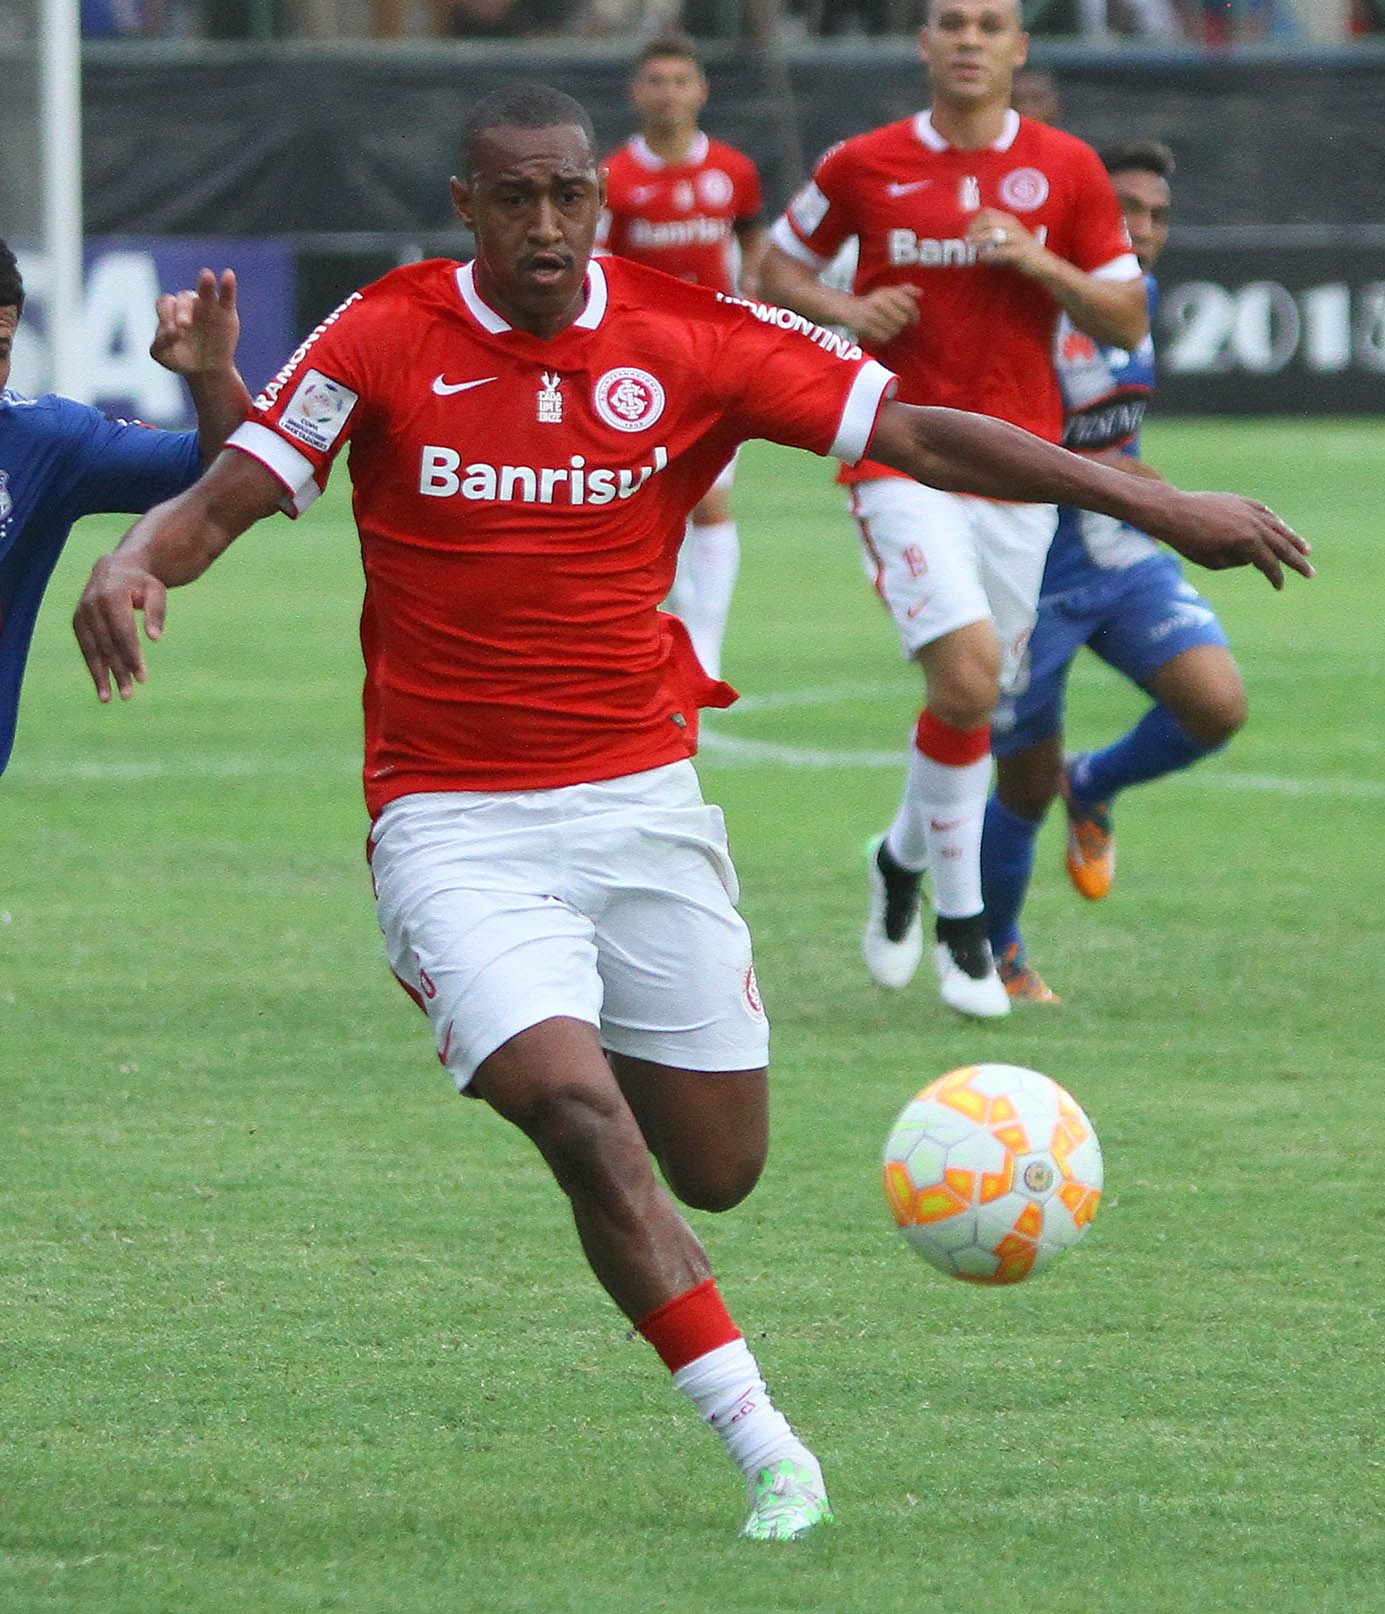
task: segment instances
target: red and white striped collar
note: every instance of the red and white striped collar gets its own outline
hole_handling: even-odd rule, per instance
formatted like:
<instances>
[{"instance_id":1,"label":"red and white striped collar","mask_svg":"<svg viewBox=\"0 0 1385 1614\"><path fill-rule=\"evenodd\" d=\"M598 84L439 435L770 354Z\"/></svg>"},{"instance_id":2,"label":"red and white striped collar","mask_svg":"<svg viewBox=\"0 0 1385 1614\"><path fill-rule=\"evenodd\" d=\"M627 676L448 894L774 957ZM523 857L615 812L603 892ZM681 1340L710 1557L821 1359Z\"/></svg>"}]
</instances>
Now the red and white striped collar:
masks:
<instances>
[{"instance_id":1,"label":"red and white striped collar","mask_svg":"<svg viewBox=\"0 0 1385 1614\"><path fill-rule=\"evenodd\" d=\"M642 134L637 134L628 141L627 147L634 158L644 168L654 171L670 166L696 165L705 161L710 149L710 140L707 134L699 129L695 133L687 155L678 164L670 164L653 151Z\"/></svg>"},{"instance_id":2,"label":"red and white striped collar","mask_svg":"<svg viewBox=\"0 0 1385 1614\"><path fill-rule=\"evenodd\" d=\"M499 334L514 329L511 323L484 301L475 284L474 263L470 262L459 266L455 272L455 282L464 305L481 327L491 334ZM601 324L608 302L608 288L605 274L598 259L593 258L589 263L586 277L587 297L585 307L572 323L578 328L595 329Z\"/></svg>"},{"instance_id":3,"label":"red and white striped collar","mask_svg":"<svg viewBox=\"0 0 1385 1614\"><path fill-rule=\"evenodd\" d=\"M951 143L940 134L933 124L930 110L926 109L917 114L913 121L914 132L921 143L933 151L940 152L952 149ZM1009 150L1018 134L1020 125L1020 116L1013 108L1007 108L1001 136L987 149L999 151Z\"/></svg>"}]
</instances>

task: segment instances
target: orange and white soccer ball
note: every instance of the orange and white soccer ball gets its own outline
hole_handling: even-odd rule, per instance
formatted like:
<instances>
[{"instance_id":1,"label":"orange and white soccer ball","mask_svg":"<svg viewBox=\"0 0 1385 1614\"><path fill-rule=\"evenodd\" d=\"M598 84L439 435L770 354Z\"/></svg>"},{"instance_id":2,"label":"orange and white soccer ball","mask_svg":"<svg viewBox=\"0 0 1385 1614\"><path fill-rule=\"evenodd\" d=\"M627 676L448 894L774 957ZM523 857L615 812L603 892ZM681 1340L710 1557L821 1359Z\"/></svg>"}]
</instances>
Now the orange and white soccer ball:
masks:
<instances>
[{"instance_id":1,"label":"orange and white soccer ball","mask_svg":"<svg viewBox=\"0 0 1385 1614\"><path fill-rule=\"evenodd\" d=\"M984 1063L953 1070L919 1092L898 1116L885 1145L884 1192L901 1234L927 1261L949 1275L979 1284L1011 1284L1036 1273L1083 1236L1100 1203L1104 1177L1101 1149L1091 1122L1072 1096L1046 1075L1014 1064Z\"/></svg>"}]
</instances>

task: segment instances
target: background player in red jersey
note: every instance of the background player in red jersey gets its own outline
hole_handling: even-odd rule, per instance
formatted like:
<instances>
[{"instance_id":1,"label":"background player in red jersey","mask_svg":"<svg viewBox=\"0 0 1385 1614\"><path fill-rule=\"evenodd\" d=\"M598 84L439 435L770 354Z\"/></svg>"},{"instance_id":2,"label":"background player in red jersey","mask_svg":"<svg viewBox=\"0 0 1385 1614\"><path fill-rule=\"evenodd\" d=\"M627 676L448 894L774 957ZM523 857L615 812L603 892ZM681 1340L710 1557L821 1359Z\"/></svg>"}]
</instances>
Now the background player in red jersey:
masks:
<instances>
[{"instance_id":1,"label":"background player in red jersey","mask_svg":"<svg viewBox=\"0 0 1385 1614\"><path fill-rule=\"evenodd\" d=\"M929 110L842 143L822 157L811 181L774 225L761 276L766 295L825 323L844 325L900 376L900 398L991 414L1057 442L1063 408L1050 357L1059 312L1100 342L1132 349L1148 329L1143 284L1109 179L1092 149L1071 136L1019 117L1010 107L1013 76L1028 52L1016 0L932 0L920 40L933 92ZM871 904L862 947L870 972L880 984L900 989L912 979L925 949L919 907L920 873L927 869L937 921L934 954L944 1001L965 1014L995 1018L1010 1012L985 933L979 861L982 820L990 777L989 722L1000 688L1014 677L1034 615L1045 553L1057 520L1053 507L1013 507L910 485L877 463L843 471L873 581L895 620L905 652L922 666L927 696L910 751L902 803L888 831L868 847ZM818 275L853 235L860 240L854 293L823 285Z\"/></svg>"},{"instance_id":2,"label":"background player in red jersey","mask_svg":"<svg viewBox=\"0 0 1385 1614\"><path fill-rule=\"evenodd\" d=\"M724 142L709 137L698 124L710 90L697 48L690 39L674 36L651 40L638 55L629 91L641 130L606 160L607 198L598 232L599 246L685 280L725 292L754 287L764 244L762 185L752 159ZM693 511L667 605L686 623L699 659L712 677L720 677L723 642L740 559L739 537L729 501L735 465L728 464Z\"/></svg>"},{"instance_id":3,"label":"background player in red jersey","mask_svg":"<svg viewBox=\"0 0 1385 1614\"><path fill-rule=\"evenodd\" d=\"M347 440L364 571L366 786L378 910L392 967L429 1015L439 1053L454 1078L531 1137L569 1198L584 1253L609 1295L654 1347L744 1474L752 1498L747 1536L788 1540L831 1518L820 1468L770 1400L754 1358L719 1295L704 1251L651 1166L687 1204L725 1211L751 1192L768 1144L767 1031L719 810L703 803L692 766L698 705L734 698L702 673L677 622L660 611L688 513L738 442L754 434L855 461L867 450L903 472L996 497L1079 501L1127 518L1208 563L1309 572L1305 545L1262 506L1221 494L1189 494L1091 463L992 419L887 402L894 377L843 339L770 308L759 312L591 250L603 193L590 121L578 103L544 86L520 86L485 99L468 118L453 203L478 244L475 262L413 264L354 294L299 347L198 486L143 518L95 568L75 614L77 635L100 698L129 697L146 674L136 621L161 636L169 587L193 581L255 520L310 504Z\"/></svg>"}]
</instances>

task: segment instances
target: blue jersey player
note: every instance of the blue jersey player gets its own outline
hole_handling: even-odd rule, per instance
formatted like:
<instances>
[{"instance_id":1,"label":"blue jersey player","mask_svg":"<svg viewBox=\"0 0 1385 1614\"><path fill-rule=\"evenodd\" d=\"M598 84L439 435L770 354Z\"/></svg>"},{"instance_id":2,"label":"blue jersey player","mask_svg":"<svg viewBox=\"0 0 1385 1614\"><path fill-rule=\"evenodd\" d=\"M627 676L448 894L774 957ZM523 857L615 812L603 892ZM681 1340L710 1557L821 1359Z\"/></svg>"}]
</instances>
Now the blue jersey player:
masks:
<instances>
[{"instance_id":1,"label":"blue jersey player","mask_svg":"<svg viewBox=\"0 0 1385 1614\"><path fill-rule=\"evenodd\" d=\"M1051 1003L1057 999L1028 962L1018 919L1032 873L1037 833L1051 803L1061 794L1068 815L1067 868L1076 890L1091 900L1108 894L1115 865L1110 803L1121 790L1195 763L1225 745L1246 720L1246 698L1241 676L1213 608L1185 580L1178 560L1144 534L1103 515L1064 508L1046 564L1037 616L1020 688L997 708L991 733L997 776L983 825L982 880L990 943L1011 999ZM1155 475L1136 458L1142 416L1154 384L1154 349L1149 338L1132 354L1100 347L1063 320L1057 336L1056 360L1066 403L1064 446L1122 465L1134 474ZM1084 644L1149 694L1154 702L1130 731L1101 749L1064 760L1063 729L1067 673ZM1173 157L1157 142L1132 142L1104 156L1154 303L1152 268L1168 237Z\"/></svg>"},{"instance_id":2,"label":"blue jersey player","mask_svg":"<svg viewBox=\"0 0 1385 1614\"><path fill-rule=\"evenodd\" d=\"M198 430L174 434L108 418L92 407L50 393L31 400L8 389L12 347L25 297L15 255L0 239L0 774L4 771L12 749L23 670L42 594L75 521L97 512L140 513L188 488L249 409L249 396L233 364L239 330L233 274L203 271L197 291L163 295L157 303L158 327L150 352L167 368L185 377L197 410Z\"/></svg>"}]
</instances>

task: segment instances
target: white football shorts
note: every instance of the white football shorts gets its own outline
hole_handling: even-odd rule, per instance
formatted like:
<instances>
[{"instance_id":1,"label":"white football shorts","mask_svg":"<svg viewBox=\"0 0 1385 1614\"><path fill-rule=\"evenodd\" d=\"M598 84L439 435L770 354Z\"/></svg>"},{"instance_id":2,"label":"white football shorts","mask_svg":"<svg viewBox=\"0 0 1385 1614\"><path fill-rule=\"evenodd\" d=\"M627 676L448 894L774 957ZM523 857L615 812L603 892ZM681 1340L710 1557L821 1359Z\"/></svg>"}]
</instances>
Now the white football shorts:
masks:
<instances>
[{"instance_id":1,"label":"white football shorts","mask_svg":"<svg viewBox=\"0 0 1385 1614\"><path fill-rule=\"evenodd\" d=\"M755 981L748 928L734 906L739 893L720 808L704 803L694 766L685 761L635 775L550 790L414 794L387 804L371 831L371 866L389 962L398 979L430 1016L440 1058L462 1091L483 1059L517 1033L554 1016L574 1017L596 1027L607 1050L674 1067L710 1071L760 1069L768 1062L768 1026Z\"/></svg>"},{"instance_id":2,"label":"white football shorts","mask_svg":"<svg viewBox=\"0 0 1385 1614\"><path fill-rule=\"evenodd\" d=\"M1054 505L1004 503L936 489L904 478L890 477L864 481L849 488L849 507L857 523L867 575L895 620L904 654L911 659L924 647L953 630L977 621L992 620L1002 651L1001 686L1008 689L1020 670L1025 645L1034 624L1045 559L1056 527L1057 511Z\"/></svg>"}]
</instances>

